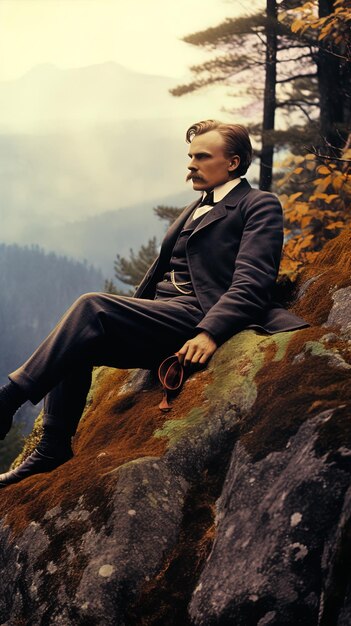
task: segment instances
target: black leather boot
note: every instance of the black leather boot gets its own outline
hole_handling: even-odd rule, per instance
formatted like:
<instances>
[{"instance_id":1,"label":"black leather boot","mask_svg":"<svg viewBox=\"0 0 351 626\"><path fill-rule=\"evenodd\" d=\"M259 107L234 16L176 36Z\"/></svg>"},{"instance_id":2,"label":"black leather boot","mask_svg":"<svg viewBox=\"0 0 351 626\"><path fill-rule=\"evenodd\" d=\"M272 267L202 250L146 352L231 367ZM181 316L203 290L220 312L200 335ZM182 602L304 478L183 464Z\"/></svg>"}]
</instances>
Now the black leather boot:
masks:
<instances>
[{"instance_id":1,"label":"black leather boot","mask_svg":"<svg viewBox=\"0 0 351 626\"><path fill-rule=\"evenodd\" d=\"M71 434L61 430L57 425L46 425L44 415L44 432L37 448L16 468L0 475L0 488L4 487L11 484L17 483L30 476L37 474L51 471L73 457L71 445Z\"/></svg>"},{"instance_id":2,"label":"black leather boot","mask_svg":"<svg viewBox=\"0 0 351 626\"><path fill-rule=\"evenodd\" d=\"M51 471L73 457L73 453L70 447L64 456L46 456L37 449L29 456L19 466L14 469L0 475L0 488L6 487L8 485L17 483L30 476L37 474Z\"/></svg>"}]
</instances>

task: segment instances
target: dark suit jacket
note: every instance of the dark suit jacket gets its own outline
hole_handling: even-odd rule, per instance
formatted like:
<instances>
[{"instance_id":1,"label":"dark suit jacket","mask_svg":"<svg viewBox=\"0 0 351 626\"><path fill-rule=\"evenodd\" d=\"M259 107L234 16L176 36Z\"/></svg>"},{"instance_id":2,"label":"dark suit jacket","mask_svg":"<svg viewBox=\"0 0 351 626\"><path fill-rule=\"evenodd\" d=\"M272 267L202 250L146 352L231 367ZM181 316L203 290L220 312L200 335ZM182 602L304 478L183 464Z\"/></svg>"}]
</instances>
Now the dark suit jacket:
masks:
<instances>
[{"instance_id":1,"label":"dark suit jacket","mask_svg":"<svg viewBox=\"0 0 351 626\"><path fill-rule=\"evenodd\" d=\"M205 316L196 328L208 331L219 344L244 328L256 328L272 333L300 328L309 325L305 321L285 309L271 298L278 272L283 242L283 221L281 205L273 194L253 189L244 178L228 195L206 214L190 236L187 243L187 259L195 293ZM144 298L154 298L156 286L167 270L177 237L188 217L199 203L198 199L185 209L169 229L164 238L159 255L136 290L135 297Z\"/></svg>"}]
</instances>

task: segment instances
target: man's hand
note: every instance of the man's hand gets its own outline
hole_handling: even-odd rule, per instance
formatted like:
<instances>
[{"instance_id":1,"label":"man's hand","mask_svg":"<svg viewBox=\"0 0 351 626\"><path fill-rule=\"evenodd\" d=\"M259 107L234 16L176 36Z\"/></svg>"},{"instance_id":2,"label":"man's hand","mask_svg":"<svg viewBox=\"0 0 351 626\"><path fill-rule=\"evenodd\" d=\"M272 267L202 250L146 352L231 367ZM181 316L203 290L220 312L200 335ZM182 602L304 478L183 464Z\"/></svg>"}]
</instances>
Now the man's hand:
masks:
<instances>
[{"instance_id":1,"label":"man's hand","mask_svg":"<svg viewBox=\"0 0 351 626\"><path fill-rule=\"evenodd\" d=\"M213 355L217 348L217 345L210 334L205 331L202 331L192 339L188 340L176 354L180 363L183 363L185 367L190 364L205 364L209 358Z\"/></svg>"}]
</instances>

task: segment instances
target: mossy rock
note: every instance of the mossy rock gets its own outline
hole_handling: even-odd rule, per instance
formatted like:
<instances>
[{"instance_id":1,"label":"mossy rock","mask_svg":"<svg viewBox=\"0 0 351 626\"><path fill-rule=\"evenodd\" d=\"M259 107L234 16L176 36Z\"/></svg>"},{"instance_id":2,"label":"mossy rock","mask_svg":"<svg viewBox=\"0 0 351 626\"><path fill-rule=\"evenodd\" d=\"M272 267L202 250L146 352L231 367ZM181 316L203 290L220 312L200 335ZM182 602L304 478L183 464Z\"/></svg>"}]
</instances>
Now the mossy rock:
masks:
<instances>
[{"instance_id":1,"label":"mossy rock","mask_svg":"<svg viewBox=\"0 0 351 626\"><path fill-rule=\"evenodd\" d=\"M340 302L349 304L351 239L349 230L327 245L314 263L299 276L299 294L292 310L312 324L308 329L268 335L249 330L241 331L220 347L206 368L192 373L172 403L171 413L163 414L158 408L162 392L154 374L97 367L87 404L74 444L75 457L51 473L32 477L1 492L0 569L5 590L0 602L0 620L10 626L22 624L129 625L205 626L234 624L241 626L296 624L312 626L344 626L351 617L347 556L350 550L351 462L349 316L341 312ZM40 436L40 417L22 455L28 454Z\"/></svg>"}]
</instances>

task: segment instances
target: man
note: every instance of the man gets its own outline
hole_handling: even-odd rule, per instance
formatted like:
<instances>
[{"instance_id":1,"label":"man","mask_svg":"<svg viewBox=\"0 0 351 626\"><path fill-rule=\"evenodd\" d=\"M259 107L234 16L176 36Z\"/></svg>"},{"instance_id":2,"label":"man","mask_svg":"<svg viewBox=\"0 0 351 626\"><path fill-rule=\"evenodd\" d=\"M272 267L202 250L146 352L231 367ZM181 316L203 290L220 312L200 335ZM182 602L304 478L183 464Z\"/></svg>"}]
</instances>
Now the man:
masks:
<instances>
[{"instance_id":1,"label":"man","mask_svg":"<svg viewBox=\"0 0 351 626\"><path fill-rule=\"evenodd\" d=\"M245 127L208 120L193 125L187 131L186 138L189 145L189 173L187 178L202 195L184 210L167 232L157 258L132 297L95 293L82 295L64 315L56 327L23 366L9 375L10 382L0 389L0 438L4 438L11 427L13 415L22 403L29 399L35 404L44 396L43 436L37 449L21 466L0 476L0 486L4 487L36 473L52 470L72 457L71 441L84 408L93 366L102 364L123 368L137 367L151 368L175 351L183 365L206 363L221 343L244 328L254 328L270 333L297 329L309 325L271 300L271 296L278 272L283 240L282 210L278 199L272 194L252 189L243 176L251 163L252 147Z\"/></svg>"}]
</instances>

